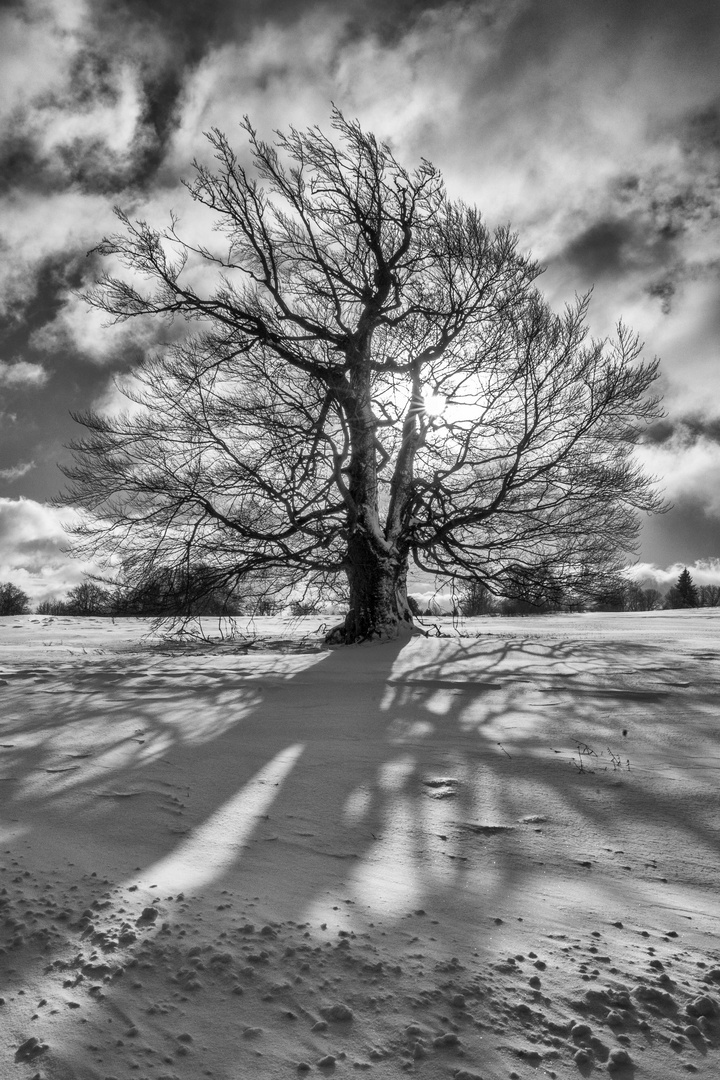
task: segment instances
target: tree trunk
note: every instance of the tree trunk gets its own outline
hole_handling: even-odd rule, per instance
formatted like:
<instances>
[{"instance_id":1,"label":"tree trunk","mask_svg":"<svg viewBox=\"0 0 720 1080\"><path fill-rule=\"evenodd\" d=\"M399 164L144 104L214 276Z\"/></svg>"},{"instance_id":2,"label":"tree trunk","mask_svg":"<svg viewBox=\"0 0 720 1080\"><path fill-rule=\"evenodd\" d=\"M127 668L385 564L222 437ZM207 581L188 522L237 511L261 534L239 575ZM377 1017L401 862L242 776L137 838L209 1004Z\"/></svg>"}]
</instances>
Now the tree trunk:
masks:
<instances>
[{"instance_id":1,"label":"tree trunk","mask_svg":"<svg viewBox=\"0 0 720 1080\"><path fill-rule=\"evenodd\" d=\"M349 644L372 640L391 640L412 631L412 614L408 605L406 589L407 561L399 555L380 551L363 530L355 529L349 540L346 567L349 586L349 608L344 623L330 631L326 640L331 643Z\"/></svg>"},{"instance_id":2,"label":"tree trunk","mask_svg":"<svg viewBox=\"0 0 720 1080\"><path fill-rule=\"evenodd\" d=\"M349 610L343 624L330 631L326 638L328 642L349 644L376 639L391 640L412 630L412 614L407 603L406 584L408 559L406 551L400 551L393 539L388 539L380 522L378 490L377 458L380 447L376 434L377 424L372 407L371 364L372 322L366 320L367 324L358 330L356 343L348 353L350 380L336 387L350 432L351 455L347 470L348 538L344 564L349 586Z\"/></svg>"}]
</instances>

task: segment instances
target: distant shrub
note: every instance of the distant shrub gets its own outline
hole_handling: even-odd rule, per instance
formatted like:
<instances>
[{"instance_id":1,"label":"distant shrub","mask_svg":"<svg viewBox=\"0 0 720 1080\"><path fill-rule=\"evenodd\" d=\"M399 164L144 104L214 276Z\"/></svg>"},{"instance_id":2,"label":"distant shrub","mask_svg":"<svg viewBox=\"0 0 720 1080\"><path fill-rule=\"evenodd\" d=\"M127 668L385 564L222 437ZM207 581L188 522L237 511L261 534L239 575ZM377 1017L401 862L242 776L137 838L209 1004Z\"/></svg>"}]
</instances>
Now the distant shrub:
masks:
<instances>
[{"instance_id":1,"label":"distant shrub","mask_svg":"<svg viewBox=\"0 0 720 1080\"><path fill-rule=\"evenodd\" d=\"M257 600L251 613L260 617L274 616L278 611L280 605L276 599L269 597L262 597Z\"/></svg>"},{"instance_id":2,"label":"distant shrub","mask_svg":"<svg viewBox=\"0 0 720 1080\"><path fill-rule=\"evenodd\" d=\"M68 614L68 606L66 601L60 600L47 600L39 603L35 610L37 614L49 616L55 616Z\"/></svg>"},{"instance_id":3,"label":"distant shrub","mask_svg":"<svg viewBox=\"0 0 720 1080\"><path fill-rule=\"evenodd\" d=\"M295 617L301 617L311 615L317 613L317 603L312 601L301 601L297 600L292 602L290 606L291 610L291 614Z\"/></svg>"}]
</instances>

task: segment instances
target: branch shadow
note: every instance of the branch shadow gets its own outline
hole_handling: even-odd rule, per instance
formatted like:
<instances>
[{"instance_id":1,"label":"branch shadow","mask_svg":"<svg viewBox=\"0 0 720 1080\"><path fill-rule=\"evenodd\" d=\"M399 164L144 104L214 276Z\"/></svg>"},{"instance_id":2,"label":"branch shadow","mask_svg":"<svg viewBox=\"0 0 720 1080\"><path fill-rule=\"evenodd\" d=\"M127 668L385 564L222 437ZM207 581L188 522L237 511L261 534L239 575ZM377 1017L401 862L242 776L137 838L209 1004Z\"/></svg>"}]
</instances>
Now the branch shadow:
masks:
<instances>
[{"instance_id":1,"label":"branch shadow","mask_svg":"<svg viewBox=\"0 0 720 1080\"><path fill-rule=\"evenodd\" d=\"M67 930L111 953L118 943L100 928L104 898L140 919L153 887L166 902L172 894L202 913L209 928L253 907L272 924L366 928L376 923L406 931L419 912L430 921L437 950L467 950L493 961L510 936L508 916L552 937L558 916L589 943L574 959L577 979L591 980L612 967L588 936L590 920L603 910L603 934L612 922L637 921L637 910L667 890L647 920L679 923L690 887L705 891L718 884L716 681L703 656L678 655L672 647L638 641L504 639L485 638L472 641L410 641L308 654L216 655L120 656L6 672L0 818L12 840L8 870L16 873L10 943L20 964L23 946L35 942L49 965L67 944ZM59 891L73 862L75 887L38 908L38 861ZM637 977L655 976L635 952ZM127 890L137 890L139 910L134 913ZM48 918L59 932L47 934Z\"/></svg>"}]
</instances>

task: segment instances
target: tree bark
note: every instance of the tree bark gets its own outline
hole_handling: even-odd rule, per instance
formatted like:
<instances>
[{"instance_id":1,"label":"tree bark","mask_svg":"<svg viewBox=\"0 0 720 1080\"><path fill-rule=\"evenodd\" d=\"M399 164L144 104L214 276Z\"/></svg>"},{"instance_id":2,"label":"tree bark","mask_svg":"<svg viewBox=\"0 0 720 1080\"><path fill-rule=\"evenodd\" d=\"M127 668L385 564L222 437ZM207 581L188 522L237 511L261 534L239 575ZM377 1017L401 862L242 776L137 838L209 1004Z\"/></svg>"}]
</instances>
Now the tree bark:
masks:
<instances>
[{"instance_id":1,"label":"tree bark","mask_svg":"<svg viewBox=\"0 0 720 1080\"><path fill-rule=\"evenodd\" d=\"M327 637L327 642L350 644L373 640L390 640L412 632L412 614L408 605L406 588L407 560L397 553L383 551L363 529L358 527L352 533L348 542L346 569L349 587L349 608L344 623L332 629Z\"/></svg>"},{"instance_id":2,"label":"tree bark","mask_svg":"<svg viewBox=\"0 0 720 1080\"><path fill-rule=\"evenodd\" d=\"M372 320L366 310L365 325L358 330L356 341L348 354L350 377L348 382L334 386L346 416L350 436L351 452L347 475L347 544L344 565L349 587L349 609L343 624L332 629L326 637L327 642L349 644L376 639L391 640L412 630L412 615L407 601L406 584L408 564L407 551L398 547L394 537L388 537L380 522L377 465L378 443L376 435L377 422L373 413L371 377Z\"/></svg>"}]
</instances>

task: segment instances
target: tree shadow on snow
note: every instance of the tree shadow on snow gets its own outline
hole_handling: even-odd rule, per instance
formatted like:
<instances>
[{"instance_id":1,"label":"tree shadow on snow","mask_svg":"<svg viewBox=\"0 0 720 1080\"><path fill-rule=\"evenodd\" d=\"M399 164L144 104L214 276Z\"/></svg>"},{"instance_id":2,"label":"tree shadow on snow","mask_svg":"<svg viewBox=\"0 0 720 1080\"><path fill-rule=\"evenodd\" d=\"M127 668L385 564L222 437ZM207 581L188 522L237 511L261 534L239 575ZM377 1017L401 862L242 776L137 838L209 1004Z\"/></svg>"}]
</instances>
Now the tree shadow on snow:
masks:
<instances>
[{"instance_id":1,"label":"tree shadow on snow","mask_svg":"<svg viewBox=\"0 0 720 1080\"><path fill-rule=\"evenodd\" d=\"M73 862L78 902L68 905L70 924L98 892L92 875L102 871L108 886L138 882L165 895L183 892L200 903L227 890L237 904L253 900L280 919L315 920L347 901L358 919L400 920L421 909L454 927L487 922L510 901L528 918L545 864L568 883L568 905L576 882L584 891L599 859L612 871L607 884L617 914L674 874L701 881L701 865L717 865L720 842L712 821L718 807L712 772L701 769L715 746L714 683L690 657L681 662L661 645L586 640L552 641L488 636L474 641L412 641L266 659L251 655L142 661L136 656L24 672L7 682L3 728L2 815L19 875L25 851L43 852L47 880L60 882ZM29 872L26 890L41 886ZM685 852L683 866L670 852Z\"/></svg>"}]
</instances>

